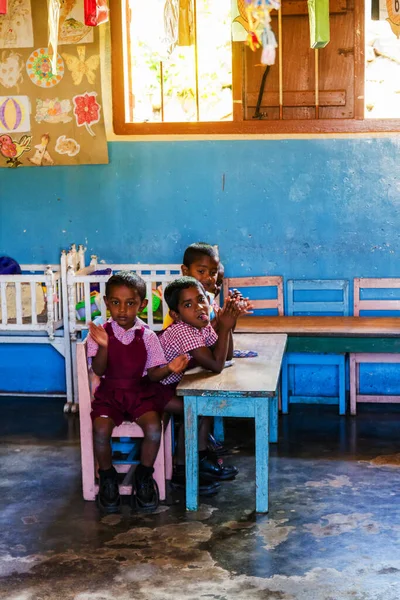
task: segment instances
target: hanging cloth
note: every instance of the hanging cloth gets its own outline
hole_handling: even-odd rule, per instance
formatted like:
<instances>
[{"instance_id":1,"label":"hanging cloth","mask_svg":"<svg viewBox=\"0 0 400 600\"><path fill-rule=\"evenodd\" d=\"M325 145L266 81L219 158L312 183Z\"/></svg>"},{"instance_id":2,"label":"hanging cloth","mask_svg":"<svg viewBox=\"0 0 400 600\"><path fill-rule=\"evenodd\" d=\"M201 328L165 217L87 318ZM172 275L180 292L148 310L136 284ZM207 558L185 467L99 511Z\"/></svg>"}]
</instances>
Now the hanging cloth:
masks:
<instances>
[{"instance_id":1,"label":"hanging cloth","mask_svg":"<svg viewBox=\"0 0 400 600\"><path fill-rule=\"evenodd\" d=\"M178 37L178 46L190 46L194 44L194 25L192 5L191 0L179 0L179 14Z\"/></svg>"},{"instance_id":2,"label":"hanging cloth","mask_svg":"<svg viewBox=\"0 0 400 600\"><path fill-rule=\"evenodd\" d=\"M166 0L164 8L164 34L163 43L166 49L167 55L171 54L175 48L178 42L179 24L179 0Z\"/></svg>"},{"instance_id":3,"label":"hanging cloth","mask_svg":"<svg viewBox=\"0 0 400 600\"><path fill-rule=\"evenodd\" d=\"M7 14L7 0L0 0L0 14Z\"/></svg>"}]
</instances>

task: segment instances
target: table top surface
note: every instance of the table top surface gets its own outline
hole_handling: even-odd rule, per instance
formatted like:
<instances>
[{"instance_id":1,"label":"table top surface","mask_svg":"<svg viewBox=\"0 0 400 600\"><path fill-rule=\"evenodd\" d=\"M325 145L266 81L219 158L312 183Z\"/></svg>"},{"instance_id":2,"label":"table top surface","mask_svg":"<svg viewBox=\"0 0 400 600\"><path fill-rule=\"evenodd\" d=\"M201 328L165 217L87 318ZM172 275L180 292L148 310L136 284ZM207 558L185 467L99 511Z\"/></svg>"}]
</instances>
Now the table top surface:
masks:
<instances>
[{"instance_id":1,"label":"table top surface","mask_svg":"<svg viewBox=\"0 0 400 600\"><path fill-rule=\"evenodd\" d=\"M265 397L274 395L277 388L283 355L287 340L287 334L267 334L263 335L243 334L238 335L234 334L234 340L235 350L252 350L258 352L258 356L251 358L236 358L233 365L224 369L221 373L217 374L202 370L192 373L185 374L177 388L177 395L182 396L192 396L201 395L218 396L225 395L245 397Z\"/></svg>"},{"instance_id":2,"label":"table top surface","mask_svg":"<svg viewBox=\"0 0 400 600\"><path fill-rule=\"evenodd\" d=\"M332 316L252 316L239 318L235 333L285 333L289 335L311 335L352 337L363 336L396 337L400 335L400 319L396 317L354 317Z\"/></svg>"}]
</instances>

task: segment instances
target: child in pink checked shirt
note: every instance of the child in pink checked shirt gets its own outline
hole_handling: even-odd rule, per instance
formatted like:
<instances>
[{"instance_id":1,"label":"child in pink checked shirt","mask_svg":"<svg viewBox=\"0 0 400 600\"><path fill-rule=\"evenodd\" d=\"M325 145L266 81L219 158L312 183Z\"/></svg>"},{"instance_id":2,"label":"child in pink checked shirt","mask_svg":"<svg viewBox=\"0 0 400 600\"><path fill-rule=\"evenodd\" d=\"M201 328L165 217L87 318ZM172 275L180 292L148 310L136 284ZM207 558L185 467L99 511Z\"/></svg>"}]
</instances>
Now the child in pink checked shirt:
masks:
<instances>
[{"instance_id":1,"label":"child in pink checked shirt","mask_svg":"<svg viewBox=\"0 0 400 600\"><path fill-rule=\"evenodd\" d=\"M94 394L91 416L93 422L94 450L99 466L99 485L98 505L103 512L110 513L118 512L120 508L120 498L116 471L112 465L111 447L110 443L112 430L125 420L136 421L143 430L144 436L141 446L140 462L135 471L132 500L138 510L153 511L158 507L158 490L152 475L154 471L153 466L159 448L161 436L161 415L164 411L182 414L182 400L177 398L172 387L159 384L160 380L183 371L189 362L185 356L177 356L167 362L157 337L136 315L147 306L145 282L134 273L120 272L109 279L106 286L105 302L111 314L110 320L104 325L89 324L90 332L87 343L88 353L94 373L102 378Z\"/></svg>"},{"instance_id":2,"label":"child in pink checked shirt","mask_svg":"<svg viewBox=\"0 0 400 600\"><path fill-rule=\"evenodd\" d=\"M169 308L174 323L162 332L160 339L167 361L173 360L177 357L184 355L188 360L193 358L196 363L206 369L219 374L224 367L231 344L231 333L240 314L247 312L247 308L241 309L238 302L231 295L226 299L223 306L218 315L218 335L210 323L209 304L203 284L193 277L184 276L169 283L164 292L164 296ZM199 475L202 480L221 481L235 478L238 472L237 468L233 466L222 466L218 461L214 453L207 449L207 441L211 420L202 418L199 433ZM176 460L176 469L173 482L178 482L184 478L184 457L177 455ZM184 369L178 372L172 373L161 381L168 386L176 386L183 376Z\"/></svg>"}]
</instances>

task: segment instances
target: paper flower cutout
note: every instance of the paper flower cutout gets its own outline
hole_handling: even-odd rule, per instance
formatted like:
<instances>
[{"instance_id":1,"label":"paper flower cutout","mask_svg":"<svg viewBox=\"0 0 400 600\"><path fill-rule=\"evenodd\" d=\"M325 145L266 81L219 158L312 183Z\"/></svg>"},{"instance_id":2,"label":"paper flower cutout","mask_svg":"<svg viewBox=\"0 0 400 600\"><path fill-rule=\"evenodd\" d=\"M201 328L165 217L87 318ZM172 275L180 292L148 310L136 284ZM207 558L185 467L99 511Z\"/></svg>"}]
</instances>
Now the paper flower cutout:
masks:
<instances>
[{"instance_id":1,"label":"paper flower cutout","mask_svg":"<svg viewBox=\"0 0 400 600\"><path fill-rule=\"evenodd\" d=\"M87 93L73 97L74 108L74 112L76 119L77 126L80 127L85 126L90 135L95 136L91 126L99 122L100 118L100 111L101 107L96 100L97 92L93 92Z\"/></svg>"}]
</instances>

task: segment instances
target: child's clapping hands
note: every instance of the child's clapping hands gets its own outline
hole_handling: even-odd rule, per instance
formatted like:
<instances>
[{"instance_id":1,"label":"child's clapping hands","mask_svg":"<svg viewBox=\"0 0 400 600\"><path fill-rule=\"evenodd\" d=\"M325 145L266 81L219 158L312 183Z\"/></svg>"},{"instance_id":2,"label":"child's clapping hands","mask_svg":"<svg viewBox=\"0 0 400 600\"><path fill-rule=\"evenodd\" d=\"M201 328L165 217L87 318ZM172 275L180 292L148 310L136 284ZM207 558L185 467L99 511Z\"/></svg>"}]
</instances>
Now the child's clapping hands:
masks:
<instances>
[{"instance_id":1,"label":"child's clapping hands","mask_svg":"<svg viewBox=\"0 0 400 600\"><path fill-rule=\"evenodd\" d=\"M238 316L242 316L253 313L253 306L251 302L248 297L243 297L240 291L236 289L229 290L229 298L233 300L236 304L240 312Z\"/></svg>"}]
</instances>

